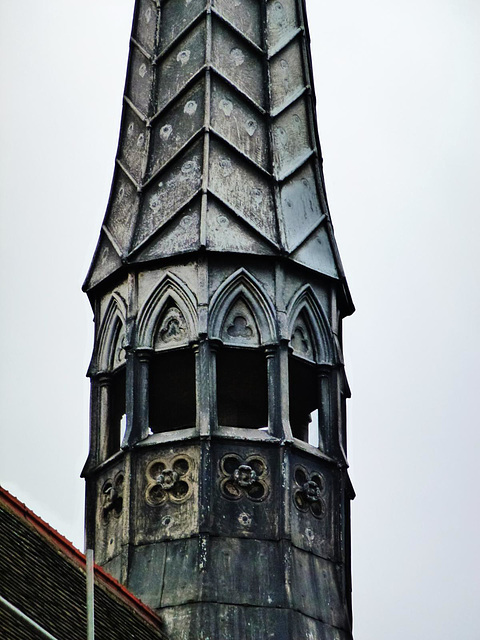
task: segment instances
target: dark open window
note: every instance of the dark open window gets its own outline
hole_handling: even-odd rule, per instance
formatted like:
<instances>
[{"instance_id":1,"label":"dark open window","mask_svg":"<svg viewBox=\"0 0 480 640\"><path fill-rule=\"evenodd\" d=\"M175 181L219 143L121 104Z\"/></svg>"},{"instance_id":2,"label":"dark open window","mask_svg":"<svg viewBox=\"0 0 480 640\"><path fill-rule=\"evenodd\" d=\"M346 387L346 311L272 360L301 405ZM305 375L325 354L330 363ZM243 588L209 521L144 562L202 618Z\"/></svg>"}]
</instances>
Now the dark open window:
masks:
<instances>
[{"instance_id":1,"label":"dark open window","mask_svg":"<svg viewBox=\"0 0 480 640\"><path fill-rule=\"evenodd\" d=\"M289 359L289 405L291 429L294 437L318 447L320 445L319 438L319 403L318 380L315 365L290 354Z\"/></svg>"},{"instance_id":2,"label":"dark open window","mask_svg":"<svg viewBox=\"0 0 480 640\"><path fill-rule=\"evenodd\" d=\"M122 437L125 431L126 419L126 371L124 366L122 368L113 373L109 387L109 396L108 400L109 404L109 422L107 434L108 441L106 454L108 458L120 449Z\"/></svg>"},{"instance_id":3,"label":"dark open window","mask_svg":"<svg viewBox=\"0 0 480 640\"><path fill-rule=\"evenodd\" d=\"M264 429L268 426L268 402L267 369L265 354L261 351L243 348L224 347L217 352L216 360L217 378L217 397L218 425L223 426Z\"/></svg>"},{"instance_id":4,"label":"dark open window","mask_svg":"<svg viewBox=\"0 0 480 640\"><path fill-rule=\"evenodd\" d=\"M150 430L155 433L195 426L196 418L195 375L195 362L193 350L187 349L178 349L158 353L153 357L150 366L149 402L150 412Z\"/></svg>"}]
</instances>

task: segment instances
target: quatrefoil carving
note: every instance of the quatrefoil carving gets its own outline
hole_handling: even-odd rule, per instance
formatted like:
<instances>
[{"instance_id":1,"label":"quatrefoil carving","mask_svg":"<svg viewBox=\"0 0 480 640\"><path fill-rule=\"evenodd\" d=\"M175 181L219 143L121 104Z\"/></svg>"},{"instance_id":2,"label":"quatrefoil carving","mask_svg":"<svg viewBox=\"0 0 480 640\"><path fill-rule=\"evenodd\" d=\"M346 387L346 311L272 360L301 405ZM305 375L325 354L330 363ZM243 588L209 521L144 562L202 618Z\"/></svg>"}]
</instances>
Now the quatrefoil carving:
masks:
<instances>
[{"instance_id":1,"label":"quatrefoil carving","mask_svg":"<svg viewBox=\"0 0 480 640\"><path fill-rule=\"evenodd\" d=\"M112 478L107 479L102 487L101 500L102 511L104 519L108 520L111 515L118 516L120 515L123 507L123 490L124 476L123 472L119 472Z\"/></svg>"},{"instance_id":2,"label":"quatrefoil carving","mask_svg":"<svg viewBox=\"0 0 480 640\"><path fill-rule=\"evenodd\" d=\"M176 456L170 460L160 458L152 461L148 466L146 470L147 485L146 494L146 501L152 506L161 506L169 502L176 504L180 504L186 501L191 495L193 491L193 487L191 479L191 474L193 467L193 462L189 456L183 454Z\"/></svg>"},{"instance_id":3,"label":"quatrefoil carving","mask_svg":"<svg viewBox=\"0 0 480 640\"><path fill-rule=\"evenodd\" d=\"M223 477L220 482L220 488L223 496L231 500L238 500L244 497L256 502L262 501L268 496L269 490L268 475L268 470L266 462L262 457L255 455L250 456L245 459L236 454L231 453L224 456L220 462L220 471Z\"/></svg>"},{"instance_id":4,"label":"quatrefoil carving","mask_svg":"<svg viewBox=\"0 0 480 640\"><path fill-rule=\"evenodd\" d=\"M326 511L326 506L324 498L325 490L325 481L323 475L316 471L310 473L302 466L297 466L294 471L294 476L295 486L293 496L293 500L296 507L303 512L311 512L313 516L319 519L325 515Z\"/></svg>"}]
</instances>

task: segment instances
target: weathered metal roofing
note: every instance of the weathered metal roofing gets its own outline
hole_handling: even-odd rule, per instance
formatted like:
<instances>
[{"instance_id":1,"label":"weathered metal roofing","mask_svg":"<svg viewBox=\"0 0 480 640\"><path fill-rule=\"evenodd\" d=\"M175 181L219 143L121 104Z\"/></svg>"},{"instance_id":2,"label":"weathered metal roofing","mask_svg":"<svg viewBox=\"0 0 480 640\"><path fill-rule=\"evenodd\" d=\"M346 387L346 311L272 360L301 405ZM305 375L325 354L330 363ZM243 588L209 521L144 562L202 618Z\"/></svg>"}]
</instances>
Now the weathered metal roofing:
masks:
<instances>
[{"instance_id":1,"label":"weathered metal roofing","mask_svg":"<svg viewBox=\"0 0 480 640\"><path fill-rule=\"evenodd\" d=\"M284 256L332 278L345 280L335 243L325 193L316 120L313 81L303 0L137 0L130 49L120 139L110 199L96 252L84 288L88 290L127 263L140 263L198 250Z\"/></svg>"}]
</instances>

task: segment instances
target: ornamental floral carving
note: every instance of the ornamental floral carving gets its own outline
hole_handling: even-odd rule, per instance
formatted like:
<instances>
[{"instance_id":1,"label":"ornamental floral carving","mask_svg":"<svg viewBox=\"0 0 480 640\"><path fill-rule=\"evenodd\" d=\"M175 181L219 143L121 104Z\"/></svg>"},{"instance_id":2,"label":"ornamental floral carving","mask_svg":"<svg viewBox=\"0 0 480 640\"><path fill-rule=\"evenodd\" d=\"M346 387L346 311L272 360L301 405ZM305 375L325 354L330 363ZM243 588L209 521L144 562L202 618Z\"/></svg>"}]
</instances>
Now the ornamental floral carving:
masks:
<instances>
[{"instance_id":1,"label":"ornamental floral carving","mask_svg":"<svg viewBox=\"0 0 480 640\"><path fill-rule=\"evenodd\" d=\"M152 506L161 506L169 502L176 504L180 504L184 502L191 496L193 489L191 474L193 466L193 463L190 457L186 455L179 455L169 460L160 458L152 461L148 466L146 470L147 485L146 494L146 502Z\"/></svg>"},{"instance_id":2,"label":"ornamental floral carving","mask_svg":"<svg viewBox=\"0 0 480 640\"><path fill-rule=\"evenodd\" d=\"M170 343L177 343L185 341L188 337L188 333L186 321L181 311L176 306L171 306L165 313L159 326L156 338L156 348L160 348Z\"/></svg>"},{"instance_id":3,"label":"ornamental floral carving","mask_svg":"<svg viewBox=\"0 0 480 640\"><path fill-rule=\"evenodd\" d=\"M323 476L317 471L310 473L302 466L296 466L294 472L294 485L293 500L296 507L303 512L311 512L313 516L319 519L325 515L326 511L326 506L324 498L325 490L325 481Z\"/></svg>"},{"instance_id":4,"label":"ornamental floral carving","mask_svg":"<svg viewBox=\"0 0 480 640\"><path fill-rule=\"evenodd\" d=\"M119 472L112 478L106 480L102 488L101 499L101 506L104 519L106 522L112 515L117 517L121 514L123 506L123 492L124 476L123 472Z\"/></svg>"},{"instance_id":5,"label":"ornamental floral carving","mask_svg":"<svg viewBox=\"0 0 480 640\"><path fill-rule=\"evenodd\" d=\"M268 470L266 462L263 458L257 455L250 456L245 459L238 455L232 453L224 456L220 462L220 472L222 476L220 483L220 488L223 496L231 500L238 500L244 497L256 502L263 501L268 495L269 491L268 474Z\"/></svg>"}]
</instances>

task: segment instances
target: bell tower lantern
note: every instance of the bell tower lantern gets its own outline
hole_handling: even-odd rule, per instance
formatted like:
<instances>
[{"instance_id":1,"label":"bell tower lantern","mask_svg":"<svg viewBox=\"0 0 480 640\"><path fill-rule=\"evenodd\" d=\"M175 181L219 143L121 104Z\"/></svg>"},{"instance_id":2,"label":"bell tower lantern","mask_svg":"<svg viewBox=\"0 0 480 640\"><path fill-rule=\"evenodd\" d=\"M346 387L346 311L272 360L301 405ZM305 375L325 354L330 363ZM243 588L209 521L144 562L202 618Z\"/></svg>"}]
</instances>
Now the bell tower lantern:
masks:
<instances>
[{"instance_id":1,"label":"bell tower lantern","mask_svg":"<svg viewBox=\"0 0 480 640\"><path fill-rule=\"evenodd\" d=\"M342 358L342 319L354 311L335 242L325 194L317 122L304 0L136 0L120 135L112 189L93 262L84 285L94 312L95 344L88 374L91 380L90 452L85 466L87 538L99 564L163 616L170 638L224 640L351 640L349 505L353 497L346 456L345 403L349 393Z\"/></svg>"}]
</instances>

